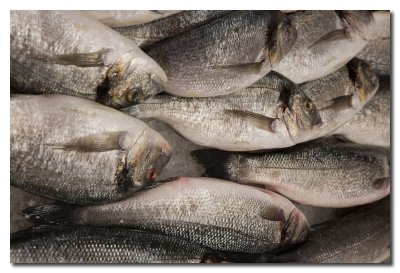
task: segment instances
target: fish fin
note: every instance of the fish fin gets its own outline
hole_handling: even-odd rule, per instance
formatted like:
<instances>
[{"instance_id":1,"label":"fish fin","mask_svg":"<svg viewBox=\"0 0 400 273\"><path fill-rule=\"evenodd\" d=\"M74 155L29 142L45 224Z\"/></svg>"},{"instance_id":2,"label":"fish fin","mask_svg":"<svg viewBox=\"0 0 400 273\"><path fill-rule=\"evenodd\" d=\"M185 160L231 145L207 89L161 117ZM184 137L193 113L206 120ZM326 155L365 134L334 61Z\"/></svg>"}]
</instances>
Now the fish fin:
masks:
<instances>
[{"instance_id":1,"label":"fish fin","mask_svg":"<svg viewBox=\"0 0 400 273\"><path fill-rule=\"evenodd\" d=\"M38 233L46 233L54 229L54 226L44 225L35 225L26 229L15 232L10 234L10 238L12 242L21 238L26 238Z\"/></svg>"},{"instance_id":2,"label":"fish fin","mask_svg":"<svg viewBox=\"0 0 400 273\"><path fill-rule=\"evenodd\" d=\"M31 207L24 210L22 212L27 220L31 222L36 224L53 225L69 224L73 222L72 215L77 207L71 205L53 204L49 204L47 205L43 205L35 207Z\"/></svg>"},{"instance_id":3,"label":"fish fin","mask_svg":"<svg viewBox=\"0 0 400 273\"><path fill-rule=\"evenodd\" d=\"M223 109L224 113L228 115L231 115L246 122L251 124L256 127L262 130L264 130L273 133L275 132L275 126L274 122L277 119L273 118L272 118L256 113L244 110L227 109Z\"/></svg>"},{"instance_id":4,"label":"fish fin","mask_svg":"<svg viewBox=\"0 0 400 273\"><path fill-rule=\"evenodd\" d=\"M310 46L308 48L309 50L313 49L317 49L323 47L324 47L335 41L345 40L347 39L351 39L348 32L346 28L341 29L335 30L323 36L315 42Z\"/></svg>"},{"instance_id":5,"label":"fish fin","mask_svg":"<svg viewBox=\"0 0 400 273\"><path fill-rule=\"evenodd\" d=\"M283 209L277 206L271 206L261 211L261 217L267 220L274 221L279 221L283 223L285 223L286 222L285 213Z\"/></svg>"},{"instance_id":6,"label":"fish fin","mask_svg":"<svg viewBox=\"0 0 400 273\"><path fill-rule=\"evenodd\" d=\"M218 150L214 149L205 149L201 150L195 150L190 152L191 157L195 159L197 163L201 165L207 170L201 175L207 177L224 178L228 178L228 174L226 170L225 165L228 160L230 153L228 152Z\"/></svg>"},{"instance_id":7,"label":"fish fin","mask_svg":"<svg viewBox=\"0 0 400 273\"><path fill-rule=\"evenodd\" d=\"M80 67L94 67L105 66L104 60L107 53L111 51L111 49L103 49L97 52L87 53L63 54L60 55L48 56L43 55L33 56L31 58L42 61L48 63L64 65L74 65Z\"/></svg>"},{"instance_id":8,"label":"fish fin","mask_svg":"<svg viewBox=\"0 0 400 273\"><path fill-rule=\"evenodd\" d=\"M237 64L217 65L209 65L206 67L213 69L220 70L235 71L235 73L256 73L260 72L264 63L264 59L260 61L252 63Z\"/></svg>"},{"instance_id":9,"label":"fish fin","mask_svg":"<svg viewBox=\"0 0 400 273\"><path fill-rule=\"evenodd\" d=\"M47 144L54 149L57 149L69 151L90 152L102 152L114 150L124 150L122 143L124 136L128 133L125 131L117 131L113 132L104 132L85 136L74 139L67 143L63 144Z\"/></svg>"},{"instance_id":10,"label":"fish fin","mask_svg":"<svg viewBox=\"0 0 400 273\"><path fill-rule=\"evenodd\" d=\"M325 101L326 104L327 105L317 110L339 110L346 109L352 107L353 107L352 100L353 96L351 93L350 95L346 95L337 97L332 99L328 101Z\"/></svg>"}]
</instances>

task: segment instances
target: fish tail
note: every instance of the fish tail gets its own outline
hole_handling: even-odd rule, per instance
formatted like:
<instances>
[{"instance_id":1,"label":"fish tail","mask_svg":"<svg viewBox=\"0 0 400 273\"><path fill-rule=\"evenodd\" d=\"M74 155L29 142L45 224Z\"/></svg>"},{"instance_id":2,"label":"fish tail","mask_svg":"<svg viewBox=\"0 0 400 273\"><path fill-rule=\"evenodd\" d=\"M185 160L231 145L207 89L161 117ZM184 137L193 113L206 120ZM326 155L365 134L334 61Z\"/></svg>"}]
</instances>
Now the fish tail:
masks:
<instances>
[{"instance_id":1,"label":"fish tail","mask_svg":"<svg viewBox=\"0 0 400 273\"><path fill-rule=\"evenodd\" d=\"M29 221L36 224L43 224L60 225L71 224L73 221L72 216L76 207L68 205L51 204L49 205L43 205L35 207L31 207L24 210L22 212L25 218Z\"/></svg>"},{"instance_id":2,"label":"fish tail","mask_svg":"<svg viewBox=\"0 0 400 273\"><path fill-rule=\"evenodd\" d=\"M228 173L226 169L226 164L229 160L230 154L229 152L211 149L205 149L201 150L194 150L189 154L196 160L198 164L202 165L206 169L202 176L218 178L229 178Z\"/></svg>"}]
</instances>

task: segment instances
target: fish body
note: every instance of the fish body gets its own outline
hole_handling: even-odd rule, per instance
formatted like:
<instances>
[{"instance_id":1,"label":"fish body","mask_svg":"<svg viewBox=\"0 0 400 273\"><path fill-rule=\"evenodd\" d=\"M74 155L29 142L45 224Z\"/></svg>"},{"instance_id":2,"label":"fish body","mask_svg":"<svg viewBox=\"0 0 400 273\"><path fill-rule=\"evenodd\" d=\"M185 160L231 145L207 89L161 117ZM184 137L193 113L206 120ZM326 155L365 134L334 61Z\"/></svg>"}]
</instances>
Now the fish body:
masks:
<instances>
[{"instance_id":1,"label":"fish body","mask_svg":"<svg viewBox=\"0 0 400 273\"><path fill-rule=\"evenodd\" d=\"M338 142L328 143L320 142L307 143L282 150L271 151L267 153L232 153L215 150L200 150L192 152L193 156L207 167L205 174L207 176L233 181L244 184L264 186L265 188L276 192L299 204L333 208L358 206L363 204L370 203L383 198L390 193L390 179L389 160L387 151L378 147Z\"/></svg>"},{"instance_id":2,"label":"fish body","mask_svg":"<svg viewBox=\"0 0 400 273\"><path fill-rule=\"evenodd\" d=\"M214 19L232 12L233 11L204 10L189 10L187 11L183 11L171 16L153 21L153 22L137 25L130 25L125 27L113 28L126 37L133 40L139 47L144 48L150 45L170 37L174 36L205 24Z\"/></svg>"},{"instance_id":3,"label":"fish body","mask_svg":"<svg viewBox=\"0 0 400 273\"><path fill-rule=\"evenodd\" d=\"M140 193L133 197L113 203L96 206L77 207L58 205L41 206L25 210L25 216L34 222L98 226L135 228L154 231L175 237L179 237L204 246L223 251L256 254L301 242L306 238L308 230L308 223L303 214L287 199L273 192L216 179L181 177Z\"/></svg>"},{"instance_id":4,"label":"fish body","mask_svg":"<svg viewBox=\"0 0 400 273\"><path fill-rule=\"evenodd\" d=\"M96 263L187 263L217 262L216 252L191 242L174 237L148 232L136 230L110 228L86 227L81 227L45 228L43 227L38 230L33 229L17 233L11 235L10 257L11 263L83 263L87 264Z\"/></svg>"},{"instance_id":5,"label":"fish body","mask_svg":"<svg viewBox=\"0 0 400 273\"><path fill-rule=\"evenodd\" d=\"M296 30L292 27L289 18L279 11L237 11L221 17L199 27L165 40L152 46L147 52L153 59L157 61L167 74L168 82L165 86L165 91L178 96L191 97L203 97L223 95L234 92L249 86L267 74L275 64L279 62L291 48L296 38Z\"/></svg>"},{"instance_id":6,"label":"fish body","mask_svg":"<svg viewBox=\"0 0 400 273\"><path fill-rule=\"evenodd\" d=\"M169 144L157 133L140 121L113 109L85 99L63 95L13 95L11 99L10 151L11 155L11 184L24 190L46 197L70 203L99 203L108 202L126 197L144 186L145 182L154 180L168 161L171 154Z\"/></svg>"},{"instance_id":7,"label":"fish body","mask_svg":"<svg viewBox=\"0 0 400 273\"><path fill-rule=\"evenodd\" d=\"M166 80L166 75L159 65L142 51L134 42L97 21L77 11L11 11L11 30L10 34L11 44L11 87L19 92L33 94L50 93L71 95L98 101L115 108L119 108L137 103L162 91L162 87Z\"/></svg>"},{"instance_id":8,"label":"fish body","mask_svg":"<svg viewBox=\"0 0 400 273\"><path fill-rule=\"evenodd\" d=\"M341 218L319 225L313 227L309 237L305 243L297 247L278 254L269 261L272 263L339 263L378 263L382 262L390 257L391 234L390 221L390 198L388 197L380 201L361 208L356 211Z\"/></svg>"}]
</instances>

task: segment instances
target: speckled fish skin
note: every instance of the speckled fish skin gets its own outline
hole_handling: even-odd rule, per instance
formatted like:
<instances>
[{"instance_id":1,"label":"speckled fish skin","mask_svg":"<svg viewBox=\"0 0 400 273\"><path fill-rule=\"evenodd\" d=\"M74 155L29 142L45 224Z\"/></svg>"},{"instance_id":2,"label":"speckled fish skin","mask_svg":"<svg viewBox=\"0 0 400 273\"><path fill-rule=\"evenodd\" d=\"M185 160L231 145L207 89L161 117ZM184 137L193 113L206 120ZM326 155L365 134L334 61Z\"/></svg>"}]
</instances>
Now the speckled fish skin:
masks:
<instances>
[{"instance_id":1,"label":"speckled fish skin","mask_svg":"<svg viewBox=\"0 0 400 273\"><path fill-rule=\"evenodd\" d=\"M313 102L294 86L279 92L279 88L284 87L286 84L280 84L269 78L264 81L258 83L254 86L233 94L209 98L183 98L165 95L156 96L142 104L122 110L138 118L147 118L154 117L168 124L177 132L198 145L232 151L242 151L271 149L292 146L297 143L297 139L307 139L307 135L312 133L320 124L321 120ZM305 109L306 104L310 109Z\"/></svg>"},{"instance_id":2,"label":"speckled fish skin","mask_svg":"<svg viewBox=\"0 0 400 273\"><path fill-rule=\"evenodd\" d=\"M389 77L380 77L380 86L377 92L368 104L349 121L332 133L337 134L352 142L369 145L376 145L388 148L390 147L390 108L391 102L390 79Z\"/></svg>"},{"instance_id":3,"label":"speckled fish skin","mask_svg":"<svg viewBox=\"0 0 400 273\"><path fill-rule=\"evenodd\" d=\"M48 227L38 231L29 230L11 235L10 259L11 263L114 263L187 263L218 262L220 258L216 252L191 242L174 237L148 232L136 230L109 228L111 229L92 227L74 227L52 228Z\"/></svg>"},{"instance_id":4,"label":"speckled fish skin","mask_svg":"<svg viewBox=\"0 0 400 273\"><path fill-rule=\"evenodd\" d=\"M33 94L50 93L71 95L98 101L114 108L119 108L137 103L162 91L166 79L166 75L159 65L142 51L134 42L106 26L82 13L75 11L11 11L11 31L10 35L11 43L11 86L19 92Z\"/></svg>"},{"instance_id":5,"label":"speckled fish skin","mask_svg":"<svg viewBox=\"0 0 400 273\"><path fill-rule=\"evenodd\" d=\"M187 97L203 97L223 95L234 92L249 86L267 74L275 64L279 62L291 48L296 38L296 30L292 27L289 18L279 11L236 11L212 21L202 26L156 44L147 52L166 72L168 80L164 90L171 94Z\"/></svg>"},{"instance_id":6,"label":"speckled fish skin","mask_svg":"<svg viewBox=\"0 0 400 273\"><path fill-rule=\"evenodd\" d=\"M366 32L367 25L357 28L352 25L370 24L370 21L365 22L355 21L350 25L341 20L339 16L333 11L304 11L291 14L288 16L292 22L293 26L297 29L298 37L291 50L273 70L285 76L295 83L299 84L308 81L319 79L332 73L344 65L359 53L367 45L367 39L359 33L362 31ZM351 15L352 12L348 12L344 17ZM342 28L344 31L337 31ZM328 38L326 35L333 36Z\"/></svg>"},{"instance_id":7,"label":"speckled fish skin","mask_svg":"<svg viewBox=\"0 0 400 273\"><path fill-rule=\"evenodd\" d=\"M252 185L256 184L278 193L297 203L308 205L333 208L350 207L370 203L383 198L390 193L390 176L388 152L380 147L338 142L327 143L322 142L307 143L286 149L262 153L231 153L215 150L200 150L192 152L193 156L207 167L205 174L207 176L234 181L239 183Z\"/></svg>"},{"instance_id":8,"label":"speckled fish skin","mask_svg":"<svg viewBox=\"0 0 400 273\"><path fill-rule=\"evenodd\" d=\"M83 12L87 14L91 17L110 27L123 27L141 24L147 23L179 13L181 11L171 10L84 10Z\"/></svg>"},{"instance_id":9,"label":"speckled fish skin","mask_svg":"<svg viewBox=\"0 0 400 273\"><path fill-rule=\"evenodd\" d=\"M218 250L223 251L256 254L287 246L304 241L309 229L308 222L302 213L287 199L273 192L257 188L237 184L229 181L207 178L200 178L180 177L152 189L139 193L134 197L113 203L95 206L79 207L56 205L46 205L28 209L24 211L26 217L33 222L73 224L80 225L126 227L155 231L189 240L195 243Z\"/></svg>"},{"instance_id":10,"label":"speckled fish skin","mask_svg":"<svg viewBox=\"0 0 400 273\"><path fill-rule=\"evenodd\" d=\"M146 184L145 182L154 180L168 161L171 154L170 146L159 134L140 121L111 108L102 105L89 100L63 95L13 95L11 99L10 151L11 155L11 184L24 190L46 197L70 203L85 204L110 202L129 196Z\"/></svg>"},{"instance_id":11,"label":"speckled fish skin","mask_svg":"<svg viewBox=\"0 0 400 273\"><path fill-rule=\"evenodd\" d=\"M187 11L183 11L177 14L148 23L139 25L114 28L117 31L126 37L133 40L139 47L144 48L150 45L170 37L174 36L205 24L214 19L232 12L234 11L203 10L191 10Z\"/></svg>"},{"instance_id":12,"label":"speckled fish skin","mask_svg":"<svg viewBox=\"0 0 400 273\"><path fill-rule=\"evenodd\" d=\"M391 242L390 227L390 196L380 201L361 208L350 214L331 222L328 222L318 227L313 227L307 240L304 244L273 257L269 262L275 263L279 263L283 262L288 263L379 263L390 257L390 246Z\"/></svg>"},{"instance_id":13,"label":"speckled fish skin","mask_svg":"<svg viewBox=\"0 0 400 273\"><path fill-rule=\"evenodd\" d=\"M374 70L380 75L389 75L391 68L391 48L390 46L391 42L390 38L391 24L390 11L373 11L372 14L374 18L374 23L370 31L371 38L366 46L357 56L357 58L368 61L372 66Z\"/></svg>"}]
</instances>

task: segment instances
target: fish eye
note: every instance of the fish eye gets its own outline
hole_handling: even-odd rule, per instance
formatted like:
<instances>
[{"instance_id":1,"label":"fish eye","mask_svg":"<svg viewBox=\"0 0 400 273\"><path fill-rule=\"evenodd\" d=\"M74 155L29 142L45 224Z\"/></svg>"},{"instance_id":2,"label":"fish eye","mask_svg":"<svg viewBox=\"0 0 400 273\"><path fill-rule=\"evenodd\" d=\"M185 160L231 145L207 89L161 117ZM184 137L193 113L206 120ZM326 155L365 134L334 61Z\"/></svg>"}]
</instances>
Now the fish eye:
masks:
<instances>
[{"instance_id":1,"label":"fish eye","mask_svg":"<svg viewBox=\"0 0 400 273\"><path fill-rule=\"evenodd\" d=\"M311 101L308 101L304 102L304 108L307 110L311 110L313 106L313 103Z\"/></svg>"}]
</instances>

